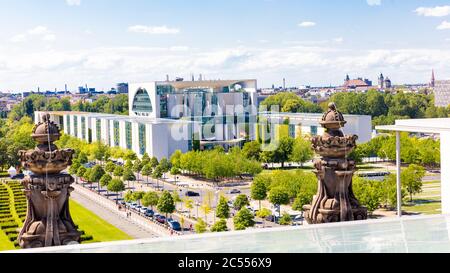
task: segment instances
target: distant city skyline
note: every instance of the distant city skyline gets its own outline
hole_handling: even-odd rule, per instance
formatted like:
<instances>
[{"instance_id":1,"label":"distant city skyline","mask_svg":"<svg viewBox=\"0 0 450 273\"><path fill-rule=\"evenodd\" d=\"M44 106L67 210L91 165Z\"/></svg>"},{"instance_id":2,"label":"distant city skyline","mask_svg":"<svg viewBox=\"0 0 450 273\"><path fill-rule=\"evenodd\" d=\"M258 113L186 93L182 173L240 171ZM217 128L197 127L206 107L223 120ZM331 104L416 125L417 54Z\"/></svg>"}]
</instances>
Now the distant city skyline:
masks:
<instances>
[{"instance_id":1,"label":"distant city skyline","mask_svg":"<svg viewBox=\"0 0 450 273\"><path fill-rule=\"evenodd\" d=\"M0 0L0 28L3 34L0 40L0 91L17 91L44 90L63 90L66 83L71 91L87 84L100 90L107 90L120 82L145 82L165 79L168 73L172 79L178 76L189 80L194 73L196 80L201 73L205 79L219 79L254 78L258 80L258 87L282 86L285 77L287 87L306 85L318 86L341 85L346 74L352 78L363 77L375 82L380 73L387 74L394 84L430 82L432 68L437 80L450 78L450 6L447 1L435 0L424 1L364 0L321 1L273 0L188 1L182 0L151 1L91 0L52 0L44 1L18 0L12 1Z\"/></svg>"}]
</instances>

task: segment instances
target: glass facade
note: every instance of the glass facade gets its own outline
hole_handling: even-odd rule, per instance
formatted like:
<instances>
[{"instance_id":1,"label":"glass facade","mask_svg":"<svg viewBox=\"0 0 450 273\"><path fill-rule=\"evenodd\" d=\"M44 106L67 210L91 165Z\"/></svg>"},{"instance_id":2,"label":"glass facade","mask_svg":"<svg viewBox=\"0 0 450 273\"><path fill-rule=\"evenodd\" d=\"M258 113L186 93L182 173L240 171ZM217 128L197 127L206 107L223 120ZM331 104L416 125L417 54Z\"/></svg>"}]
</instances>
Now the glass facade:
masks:
<instances>
[{"instance_id":1,"label":"glass facade","mask_svg":"<svg viewBox=\"0 0 450 273\"><path fill-rule=\"evenodd\" d=\"M66 126L67 130L67 132L70 136L71 132L71 124L70 119L71 121L71 116L67 116L66 121L67 119L67 128Z\"/></svg>"},{"instance_id":2,"label":"glass facade","mask_svg":"<svg viewBox=\"0 0 450 273\"><path fill-rule=\"evenodd\" d=\"M146 126L143 124L139 124L139 149L140 155L144 155L146 151Z\"/></svg>"},{"instance_id":3,"label":"glass facade","mask_svg":"<svg viewBox=\"0 0 450 273\"><path fill-rule=\"evenodd\" d=\"M296 136L295 137L296 131L296 126L293 124L289 124L289 135L291 138L295 138Z\"/></svg>"},{"instance_id":4,"label":"glass facade","mask_svg":"<svg viewBox=\"0 0 450 273\"><path fill-rule=\"evenodd\" d=\"M78 137L78 116L75 115L74 118L74 136L77 137Z\"/></svg>"},{"instance_id":5,"label":"glass facade","mask_svg":"<svg viewBox=\"0 0 450 273\"><path fill-rule=\"evenodd\" d=\"M86 138L86 119L85 117L81 117L81 127L82 139L85 140Z\"/></svg>"},{"instance_id":6,"label":"glass facade","mask_svg":"<svg viewBox=\"0 0 450 273\"><path fill-rule=\"evenodd\" d=\"M97 142L100 142L102 138L101 129L101 121L100 119L96 119L96 138Z\"/></svg>"},{"instance_id":7,"label":"glass facade","mask_svg":"<svg viewBox=\"0 0 450 273\"><path fill-rule=\"evenodd\" d=\"M153 112L153 108L150 97L148 93L145 89L139 89L136 94L133 101L132 110L134 112L138 115L148 116L149 114Z\"/></svg>"},{"instance_id":8,"label":"glass facade","mask_svg":"<svg viewBox=\"0 0 450 273\"><path fill-rule=\"evenodd\" d=\"M115 121L113 122L114 138L114 146L120 146L120 132L119 121Z\"/></svg>"},{"instance_id":9,"label":"glass facade","mask_svg":"<svg viewBox=\"0 0 450 273\"><path fill-rule=\"evenodd\" d=\"M131 122L127 122L125 123L126 139L126 145L127 149L132 149L132 126Z\"/></svg>"},{"instance_id":10,"label":"glass facade","mask_svg":"<svg viewBox=\"0 0 450 273\"><path fill-rule=\"evenodd\" d=\"M59 116L59 121L60 129L63 130L64 130L64 125L65 127L64 121L64 117L63 116Z\"/></svg>"}]
</instances>

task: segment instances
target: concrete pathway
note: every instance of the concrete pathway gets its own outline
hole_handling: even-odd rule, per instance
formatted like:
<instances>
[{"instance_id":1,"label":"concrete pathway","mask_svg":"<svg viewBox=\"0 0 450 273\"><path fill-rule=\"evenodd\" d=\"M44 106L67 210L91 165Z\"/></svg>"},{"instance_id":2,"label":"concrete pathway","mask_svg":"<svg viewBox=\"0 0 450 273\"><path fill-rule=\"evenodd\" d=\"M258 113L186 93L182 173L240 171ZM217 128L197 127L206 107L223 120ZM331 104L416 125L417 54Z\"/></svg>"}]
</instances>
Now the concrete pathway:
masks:
<instances>
[{"instance_id":1,"label":"concrete pathway","mask_svg":"<svg viewBox=\"0 0 450 273\"><path fill-rule=\"evenodd\" d=\"M78 203L87 209L91 211L97 215L101 218L110 223L114 226L126 233L130 236L136 239L159 237L158 235L147 230L143 228L129 220L123 218L117 214L105 208L97 203L74 191L71 194L71 198Z\"/></svg>"}]
</instances>

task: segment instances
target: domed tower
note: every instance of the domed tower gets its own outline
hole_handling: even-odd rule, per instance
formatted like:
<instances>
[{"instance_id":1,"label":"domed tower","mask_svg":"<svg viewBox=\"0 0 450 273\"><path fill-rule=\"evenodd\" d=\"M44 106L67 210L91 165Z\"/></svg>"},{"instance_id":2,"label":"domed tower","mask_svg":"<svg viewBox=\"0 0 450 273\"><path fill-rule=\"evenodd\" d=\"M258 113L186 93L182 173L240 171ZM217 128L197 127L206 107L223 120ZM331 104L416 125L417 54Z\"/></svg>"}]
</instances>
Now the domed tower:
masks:
<instances>
[{"instance_id":1,"label":"domed tower","mask_svg":"<svg viewBox=\"0 0 450 273\"><path fill-rule=\"evenodd\" d=\"M356 142L358 138L356 135L345 135L341 129L345 126L346 122L341 112L337 111L335 103L330 103L328 111L324 114L320 125L325 128L325 133L321 136L317 136L312 139L312 146L316 153L322 157L314 161L314 165L316 169L314 172L318 178L318 192L314 197L311 205L304 206L305 214L305 218L309 224L350 221L367 219L367 208L361 207L352 190L352 180L356 167L355 162L347 157L356 147Z\"/></svg>"},{"instance_id":2,"label":"domed tower","mask_svg":"<svg viewBox=\"0 0 450 273\"><path fill-rule=\"evenodd\" d=\"M22 182L27 199L27 216L23 227L19 235L19 243L22 248L30 248L55 246L79 243L81 234L77 231L74 223L70 215L69 206L69 196L73 189L70 185L74 182L73 176L60 172L72 164L72 158L75 150L69 149L59 150L54 143L60 136L59 128L54 122L50 121L50 117L47 113L43 118L43 122L39 122L34 128L32 133L32 137L38 144L34 150L24 151L19 152L22 165L25 169L30 170L32 174L24 178Z\"/></svg>"}]
</instances>

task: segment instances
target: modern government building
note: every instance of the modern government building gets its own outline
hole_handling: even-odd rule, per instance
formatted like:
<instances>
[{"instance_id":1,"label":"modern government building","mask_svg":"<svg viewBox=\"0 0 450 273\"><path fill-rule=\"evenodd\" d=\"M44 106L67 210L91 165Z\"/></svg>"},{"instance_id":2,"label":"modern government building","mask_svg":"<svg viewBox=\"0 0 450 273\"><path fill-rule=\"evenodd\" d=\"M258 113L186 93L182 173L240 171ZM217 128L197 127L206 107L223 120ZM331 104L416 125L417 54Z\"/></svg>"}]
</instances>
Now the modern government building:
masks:
<instances>
[{"instance_id":1,"label":"modern government building","mask_svg":"<svg viewBox=\"0 0 450 273\"><path fill-rule=\"evenodd\" d=\"M285 127L288 135L292 137L321 134L323 130L320 126L321 114L315 114L262 112L258 113L257 80L216 80L212 81L163 81L129 85L129 116L82 112L50 112L51 120L58 124L64 133L91 142L101 141L113 147L119 147L132 150L141 156L145 153L158 158L168 157L177 150L184 152L194 149L209 149L221 144L226 149L233 146L240 146L246 141L264 138L265 141L275 141L280 132L279 127ZM349 115L345 117L348 123L344 129L346 134L358 134L360 142L370 141L372 125L370 116L357 116ZM35 123L41 121L45 112L35 112Z\"/></svg>"}]
</instances>

